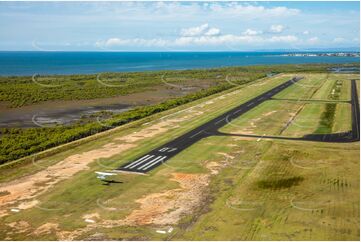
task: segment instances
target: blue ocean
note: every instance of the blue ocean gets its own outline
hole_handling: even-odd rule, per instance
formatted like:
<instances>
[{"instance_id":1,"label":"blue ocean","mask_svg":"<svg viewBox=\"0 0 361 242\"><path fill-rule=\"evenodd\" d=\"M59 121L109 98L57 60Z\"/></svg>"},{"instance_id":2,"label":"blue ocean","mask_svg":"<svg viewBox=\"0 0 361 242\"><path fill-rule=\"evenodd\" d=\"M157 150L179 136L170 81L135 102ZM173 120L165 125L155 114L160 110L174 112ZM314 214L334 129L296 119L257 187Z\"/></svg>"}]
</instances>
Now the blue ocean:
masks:
<instances>
[{"instance_id":1,"label":"blue ocean","mask_svg":"<svg viewBox=\"0 0 361 242\"><path fill-rule=\"evenodd\" d=\"M140 71L163 70L178 70L235 66L257 65L280 64L322 63L342 63L359 62L359 58L355 57L337 57L315 56L282 56L286 52L41 52L8 52L4 51L0 53L0 76L24 76L36 74L91 74L103 72L129 72Z\"/></svg>"}]
</instances>

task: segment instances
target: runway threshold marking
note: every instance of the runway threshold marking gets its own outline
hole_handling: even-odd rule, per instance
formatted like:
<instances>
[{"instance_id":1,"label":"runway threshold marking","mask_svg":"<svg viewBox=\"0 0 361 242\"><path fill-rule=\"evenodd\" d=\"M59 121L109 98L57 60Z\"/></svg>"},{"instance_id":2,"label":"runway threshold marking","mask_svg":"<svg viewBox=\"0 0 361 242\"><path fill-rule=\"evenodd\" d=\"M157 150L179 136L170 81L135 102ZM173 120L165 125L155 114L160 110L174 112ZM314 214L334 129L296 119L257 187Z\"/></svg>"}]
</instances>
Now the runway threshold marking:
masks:
<instances>
[{"instance_id":1,"label":"runway threshold marking","mask_svg":"<svg viewBox=\"0 0 361 242\"><path fill-rule=\"evenodd\" d=\"M153 155L148 155L144 156L141 158L137 160L125 167L123 168L128 168L130 169L150 159L155 156Z\"/></svg>"},{"instance_id":2,"label":"runway threshold marking","mask_svg":"<svg viewBox=\"0 0 361 242\"><path fill-rule=\"evenodd\" d=\"M140 167L137 168L137 170L146 170L152 166L153 166L166 158L168 156L159 156L154 159L145 164Z\"/></svg>"}]
</instances>

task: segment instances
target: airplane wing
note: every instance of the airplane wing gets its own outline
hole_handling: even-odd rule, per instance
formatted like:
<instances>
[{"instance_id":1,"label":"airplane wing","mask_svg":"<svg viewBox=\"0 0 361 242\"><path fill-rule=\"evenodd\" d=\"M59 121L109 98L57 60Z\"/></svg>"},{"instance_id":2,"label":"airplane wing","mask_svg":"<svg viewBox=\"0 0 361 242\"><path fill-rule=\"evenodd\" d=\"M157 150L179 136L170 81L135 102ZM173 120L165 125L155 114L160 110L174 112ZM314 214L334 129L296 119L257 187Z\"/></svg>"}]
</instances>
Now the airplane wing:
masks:
<instances>
[{"instance_id":1,"label":"airplane wing","mask_svg":"<svg viewBox=\"0 0 361 242\"><path fill-rule=\"evenodd\" d=\"M116 175L115 173L101 172L96 171L95 173L100 176L105 176L103 177L107 176L111 176Z\"/></svg>"}]
</instances>

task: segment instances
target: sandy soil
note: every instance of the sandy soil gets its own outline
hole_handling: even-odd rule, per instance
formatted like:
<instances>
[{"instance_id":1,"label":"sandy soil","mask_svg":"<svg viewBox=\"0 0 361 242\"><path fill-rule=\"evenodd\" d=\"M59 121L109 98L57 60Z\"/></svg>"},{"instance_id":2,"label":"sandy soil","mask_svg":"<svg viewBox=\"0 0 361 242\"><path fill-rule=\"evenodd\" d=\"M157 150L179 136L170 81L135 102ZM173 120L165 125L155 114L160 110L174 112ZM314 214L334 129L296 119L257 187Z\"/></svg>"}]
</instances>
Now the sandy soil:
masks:
<instances>
[{"instance_id":1,"label":"sandy soil","mask_svg":"<svg viewBox=\"0 0 361 242\"><path fill-rule=\"evenodd\" d=\"M262 115L265 117L266 117L272 114L278 112L276 111L272 111L268 112Z\"/></svg>"},{"instance_id":2,"label":"sandy soil","mask_svg":"<svg viewBox=\"0 0 361 242\"><path fill-rule=\"evenodd\" d=\"M133 144L120 144L110 143L101 147L101 148L70 156L65 159L64 160L41 171L14 181L6 183L0 185L0 192L6 191L10 194L0 197L0 202L1 206L0 211L0 216L3 216L8 213L6 211L8 206L20 202L20 205L16 206L20 209L26 209L35 206L38 202L28 201L41 194L60 181L68 178L80 171L88 169L88 165L98 159L103 158L108 158L119 153L136 146Z\"/></svg>"},{"instance_id":3,"label":"sandy soil","mask_svg":"<svg viewBox=\"0 0 361 242\"><path fill-rule=\"evenodd\" d=\"M132 211L124 220L99 220L99 216L92 214L84 215L84 218L98 219L97 224L88 224L86 228L73 231L58 231L57 234L58 238L64 240L72 240L84 233L88 232L94 229L101 227L109 228L121 226L154 225L165 225L176 224L182 215L190 213L199 204L203 197L202 192L208 184L209 175L203 174L195 174L173 173L170 180L178 182L180 187L178 188L159 193L151 193L135 201L140 204L140 208Z\"/></svg>"},{"instance_id":4,"label":"sandy soil","mask_svg":"<svg viewBox=\"0 0 361 242\"><path fill-rule=\"evenodd\" d=\"M87 233L100 227L111 228L121 226L135 226L150 225L167 226L177 224L184 215L190 214L201 204L203 199L205 199L204 193L210 181L211 176L217 174L219 170L226 166L226 162L205 161L204 164L210 171L210 173L193 174L183 173L171 173L169 180L175 181L179 184L178 188L172 189L158 193L150 193L136 200L136 202L140 204L139 208L134 210L122 220L102 220L101 215L98 213L84 214L83 219L91 219L95 221L95 223L90 223L84 228L73 231L61 231L56 224L44 224L36 230L36 233L48 233L44 228L48 228L52 231L55 230L55 233L60 240L73 240L85 233Z\"/></svg>"},{"instance_id":5,"label":"sandy soil","mask_svg":"<svg viewBox=\"0 0 361 242\"><path fill-rule=\"evenodd\" d=\"M54 223L46 223L42 225L36 229L33 233L36 235L40 235L49 234L54 232L58 230L58 224Z\"/></svg>"}]
</instances>

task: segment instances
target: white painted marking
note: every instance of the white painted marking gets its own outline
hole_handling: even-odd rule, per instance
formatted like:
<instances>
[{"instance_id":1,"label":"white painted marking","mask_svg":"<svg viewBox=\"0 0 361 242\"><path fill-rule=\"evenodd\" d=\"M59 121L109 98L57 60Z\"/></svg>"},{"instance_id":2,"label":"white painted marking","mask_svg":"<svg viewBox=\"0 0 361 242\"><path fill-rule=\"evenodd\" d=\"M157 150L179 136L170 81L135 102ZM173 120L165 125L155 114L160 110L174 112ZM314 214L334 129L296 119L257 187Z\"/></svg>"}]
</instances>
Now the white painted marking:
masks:
<instances>
[{"instance_id":1,"label":"white painted marking","mask_svg":"<svg viewBox=\"0 0 361 242\"><path fill-rule=\"evenodd\" d=\"M224 120L224 118L220 120L215 123L216 124L217 124Z\"/></svg>"},{"instance_id":2,"label":"white painted marking","mask_svg":"<svg viewBox=\"0 0 361 242\"><path fill-rule=\"evenodd\" d=\"M173 231L173 227L171 227L168 229L168 233L171 233Z\"/></svg>"},{"instance_id":3,"label":"white painted marking","mask_svg":"<svg viewBox=\"0 0 361 242\"><path fill-rule=\"evenodd\" d=\"M133 168L137 166L150 159L154 157L156 155L152 155L150 156L145 159L143 159L139 161L135 164L134 164L130 167L128 168Z\"/></svg>"},{"instance_id":4,"label":"white painted marking","mask_svg":"<svg viewBox=\"0 0 361 242\"><path fill-rule=\"evenodd\" d=\"M254 102L251 102L251 103L246 106L248 107L254 104Z\"/></svg>"},{"instance_id":5,"label":"white painted marking","mask_svg":"<svg viewBox=\"0 0 361 242\"><path fill-rule=\"evenodd\" d=\"M197 133L189 137L192 138L203 132L205 130L202 130Z\"/></svg>"},{"instance_id":6,"label":"white painted marking","mask_svg":"<svg viewBox=\"0 0 361 242\"><path fill-rule=\"evenodd\" d=\"M177 148L173 148L169 150L168 149L168 153L172 152L176 150L177 150Z\"/></svg>"},{"instance_id":7,"label":"white painted marking","mask_svg":"<svg viewBox=\"0 0 361 242\"><path fill-rule=\"evenodd\" d=\"M156 156L154 155L152 155L147 158L141 161L137 164L134 165L130 167L131 169L136 167L137 166L138 166L151 159Z\"/></svg>"},{"instance_id":8,"label":"white painted marking","mask_svg":"<svg viewBox=\"0 0 361 242\"><path fill-rule=\"evenodd\" d=\"M262 137L258 138L257 141L258 142L266 135L264 134L263 133Z\"/></svg>"},{"instance_id":9,"label":"white painted marking","mask_svg":"<svg viewBox=\"0 0 361 242\"><path fill-rule=\"evenodd\" d=\"M237 113L242 111L242 109L240 109L236 111L232 114L237 114Z\"/></svg>"},{"instance_id":10,"label":"white painted marking","mask_svg":"<svg viewBox=\"0 0 361 242\"><path fill-rule=\"evenodd\" d=\"M146 170L151 167L160 162L166 158L166 156L161 156L159 157L158 157L150 162L147 163L145 167L144 166L143 164L143 169L141 170ZM139 168L137 169L142 169L140 168Z\"/></svg>"},{"instance_id":11,"label":"white painted marking","mask_svg":"<svg viewBox=\"0 0 361 242\"><path fill-rule=\"evenodd\" d=\"M144 156L135 161L134 161L123 168L128 168L128 167L133 165L142 160L150 156L151 155L148 155Z\"/></svg>"},{"instance_id":12,"label":"white painted marking","mask_svg":"<svg viewBox=\"0 0 361 242\"><path fill-rule=\"evenodd\" d=\"M91 219L85 219L85 222L90 223L95 223L95 221Z\"/></svg>"},{"instance_id":13,"label":"white painted marking","mask_svg":"<svg viewBox=\"0 0 361 242\"><path fill-rule=\"evenodd\" d=\"M156 160L157 160L163 156L157 156L147 162L136 168L139 170L140 170L144 167Z\"/></svg>"},{"instance_id":14,"label":"white painted marking","mask_svg":"<svg viewBox=\"0 0 361 242\"><path fill-rule=\"evenodd\" d=\"M165 147L159 150L160 152L164 152L170 148L167 147Z\"/></svg>"},{"instance_id":15,"label":"white painted marking","mask_svg":"<svg viewBox=\"0 0 361 242\"><path fill-rule=\"evenodd\" d=\"M160 230L156 230L157 233L166 234L166 231Z\"/></svg>"},{"instance_id":16,"label":"white painted marking","mask_svg":"<svg viewBox=\"0 0 361 242\"><path fill-rule=\"evenodd\" d=\"M10 210L13 212L20 212L20 209L14 208Z\"/></svg>"}]
</instances>

